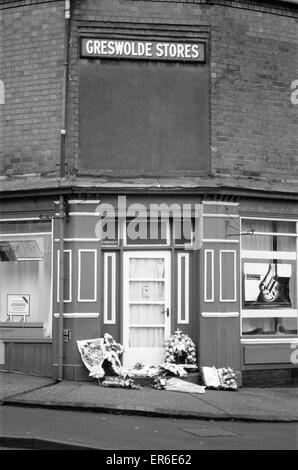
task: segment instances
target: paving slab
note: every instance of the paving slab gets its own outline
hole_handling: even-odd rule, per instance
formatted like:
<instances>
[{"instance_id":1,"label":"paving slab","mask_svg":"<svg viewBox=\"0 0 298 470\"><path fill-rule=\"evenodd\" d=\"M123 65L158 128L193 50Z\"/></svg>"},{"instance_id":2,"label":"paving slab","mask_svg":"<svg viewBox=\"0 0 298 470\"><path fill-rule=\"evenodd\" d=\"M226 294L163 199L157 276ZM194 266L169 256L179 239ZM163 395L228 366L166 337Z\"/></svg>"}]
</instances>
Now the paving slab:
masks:
<instances>
[{"instance_id":1,"label":"paving slab","mask_svg":"<svg viewBox=\"0 0 298 470\"><path fill-rule=\"evenodd\" d=\"M286 421L298 420L298 388L280 388L276 389L266 388L255 389L242 389L238 392L234 392L214 390L208 390L203 399L210 405L219 407L228 414L236 418L239 416L250 418L259 417L259 419L271 417L272 420L278 417L282 417Z\"/></svg>"},{"instance_id":2,"label":"paving slab","mask_svg":"<svg viewBox=\"0 0 298 470\"><path fill-rule=\"evenodd\" d=\"M53 379L27 375L19 373L0 372L0 401L12 396L17 395L36 389L50 385L51 385L57 382Z\"/></svg>"},{"instance_id":3,"label":"paving slab","mask_svg":"<svg viewBox=\"0 0 298 470\"><path fill-rule=\"evenodd\" d=\"M140 390L100 387L97 382L82 382L68 381L56 382L52 380L18 374L0 374L2 404L9 405L62 408L77 410L81 409L93 411L160 416L209 419L226 420L232 419L262 421L298 422L298 388L278 388L242 389L235 391L206 390L205 394L194 394L159 390L149 387L144 387Z\"/></svg>"},{"instance_id":4,"label":"paving slab","mask_svg":"<svg viewBox=\"0 0 298 470\"><path fill-rule=\"evenodd\" d=\"M228 415L217 409L214 406L199 400L194 394L189 394L159 390L147 387L145 387L140 390L104 388L95 383L80 383L67 381L41 389L24 394L19 397L14 397L13 400L6 400L7 404L24 404L29 405L80 408L101 411L129 412L130 411L139 414L148 414L178 416L201 416L214 418L225 415L228 419Z\"/></svg>"}]
</instances>

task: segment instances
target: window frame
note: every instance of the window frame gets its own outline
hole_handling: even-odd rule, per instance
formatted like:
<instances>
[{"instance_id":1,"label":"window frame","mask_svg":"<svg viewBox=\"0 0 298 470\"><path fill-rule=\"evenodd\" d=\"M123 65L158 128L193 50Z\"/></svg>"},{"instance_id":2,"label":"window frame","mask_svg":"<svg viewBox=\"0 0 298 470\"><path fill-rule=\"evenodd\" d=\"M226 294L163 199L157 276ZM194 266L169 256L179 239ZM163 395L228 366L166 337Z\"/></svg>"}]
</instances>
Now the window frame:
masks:
<instances>
[{"instance_id":1,"label":"window frame","mask_svg":"<svg viewBox=\"0 0 298 470\"><path fill-rule=\"evenodd\" d=\"M53 294L52 296L54 285L54 219L50 219L50 231L45 231L37 232L39 231L12 233L1 233L1 224L5 222L16 223L23 223L32 222L41 223L45 222L39 218L41 217L30 217L20 218L16 217L6 218L8 217L0 218L0 241L5 239L7 237L14 238L18 238L23 237L28 238L36 236L49 236L50 238L51 253L50 260L50 284L49 288L51 293L50 299L49 312L48 316L42 320L43 329L45 333L44 326L45 322L49 322L49 335L44 337L45 341L46 340L52 339L53 335L52 322L54 308L53 310ZM36 261L36 259L26 259L26 261ZM8 325L12 328L15 326L12 324ZM28 322L28 326L30 326L30 322ZM16 261L20 263L20 260Z\"/></svg>"},{"instance_id":2,"label":"window frame","mask_svg":"<svg viewBox=\"0 0 298 470\"><path fill-rule=\"evenodd\" d=\"M239 256L241 278L240 287L240 335L241 341L253 341L262 342L262 340L269 340L274 342L289 341L298 337L298 220L293 218L264 217L256 216L248 216L242 215L240 218L240 258ZM244 262L256 259L267 260L277 259L275 260L289 261L293 262L295 271L294 276L294 282L296 294L295 302L297 306L290 308L263 308L254 309L244 308L244 291L243 287L244 279ZM270 232L254 232L253 235L283 237L292 237L296 239L295 247L295 251L289 252L285 251L243 250L242 233L243 220L278 222L289 222L295 224L295 232L290 233L282 232L276 232L273 230ZM289 334L282 337L268 334L243 335L243 319L251 319L264 318L296 318L296 324L297 334Z\"/></svg>"}]
</instances>

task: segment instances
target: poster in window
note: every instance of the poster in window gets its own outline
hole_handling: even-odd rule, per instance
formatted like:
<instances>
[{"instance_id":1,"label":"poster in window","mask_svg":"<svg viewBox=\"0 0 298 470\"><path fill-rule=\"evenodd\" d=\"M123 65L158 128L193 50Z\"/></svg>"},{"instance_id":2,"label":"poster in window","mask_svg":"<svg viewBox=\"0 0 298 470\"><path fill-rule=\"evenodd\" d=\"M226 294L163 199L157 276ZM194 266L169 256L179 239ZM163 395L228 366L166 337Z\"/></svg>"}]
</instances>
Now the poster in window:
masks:
<instances>
[{"instance_id":1,"label":"poster in window","mask_svg":"<svg viewBox=\"0 0 298 470\"><path fill-rule=\"evenodd\" d=\"M7 316L11 317L16 316L21 316L25 317L30 315L30 295L28 294L18 295L12 294L8 294L7 297Z\"/></svg>"},{"instance_id":2,"label":"poster in window","mask_svg":"<svg viewBox=\"0 0 298 470\"><path fill-rule=\"evenodd\" d=\"M276 262L272 262L268 263L244 263L244 307L249 308L291 308L292 304L290 296L290 286L289 286L292 273L292 268L291 264L283 264Z\"/></svg>"}]
</instances>

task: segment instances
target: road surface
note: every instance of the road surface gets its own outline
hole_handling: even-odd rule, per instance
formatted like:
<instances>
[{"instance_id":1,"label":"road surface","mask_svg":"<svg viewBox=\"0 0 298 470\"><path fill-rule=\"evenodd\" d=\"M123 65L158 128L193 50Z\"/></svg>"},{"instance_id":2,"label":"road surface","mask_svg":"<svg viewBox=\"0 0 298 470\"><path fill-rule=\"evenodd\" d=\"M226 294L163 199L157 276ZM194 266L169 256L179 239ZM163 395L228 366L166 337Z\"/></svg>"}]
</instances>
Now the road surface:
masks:
<instances>
[{"instance_id":1,"label":"road surface","mask_svg":"<svg viewBox=\"0 0 298 470\"><path fill-rule=\"evenodd\" d=\"M264 423L213 421L117 415L89 412L2 406L0 406L0 436L15 436L51 440L79 444L102 450L157 450L234 449L298 449L298 423Z\"/></svg>"}]
</instances>

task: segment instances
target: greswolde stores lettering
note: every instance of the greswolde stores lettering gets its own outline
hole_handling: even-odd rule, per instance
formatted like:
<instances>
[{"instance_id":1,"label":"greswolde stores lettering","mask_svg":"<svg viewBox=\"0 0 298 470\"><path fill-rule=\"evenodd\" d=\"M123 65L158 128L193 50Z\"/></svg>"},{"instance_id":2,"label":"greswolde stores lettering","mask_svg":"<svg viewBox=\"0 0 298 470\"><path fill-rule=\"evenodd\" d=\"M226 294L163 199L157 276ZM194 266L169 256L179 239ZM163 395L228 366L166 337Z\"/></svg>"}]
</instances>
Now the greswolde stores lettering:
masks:
<instances>
[{"instance_id":1,"label":"greswolde stores lettering","mask_svg":"<svg viewBox=\"0 0 298 470\"><path fill-rule=\"evenodd\" d=\"M81 38L81 57L90 58L107 58L130 59L153 60L185 61L194 62L205 62L205 43L170 42L142 41L120 40Z\"/></svg>"}]
</instances>

